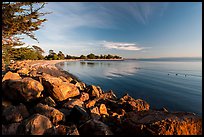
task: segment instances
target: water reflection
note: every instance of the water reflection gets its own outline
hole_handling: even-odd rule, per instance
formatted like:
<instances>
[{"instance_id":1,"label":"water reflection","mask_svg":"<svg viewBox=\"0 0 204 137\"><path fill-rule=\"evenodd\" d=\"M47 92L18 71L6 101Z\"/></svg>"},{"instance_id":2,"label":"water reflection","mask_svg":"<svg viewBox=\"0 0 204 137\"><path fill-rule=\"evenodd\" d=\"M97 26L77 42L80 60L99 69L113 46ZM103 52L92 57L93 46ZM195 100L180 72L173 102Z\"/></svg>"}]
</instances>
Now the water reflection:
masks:
<instances>
[{"instance_id":1,"label":"water reflection","mask_svg":"<svg viewBox=\"0 0 204 137\"><path fill-rule=\"evenodd\" d=\"M139 65L138 63L132 63L121 61L84 61L77 61L73 62L65 62L65 66L63 66L64 71L65 70L70 70L68 71L74 74L81 74L85 73L90 75L89 76L101 77L111 79L115 77L122 77L128 75L133 75L138 71L140 70L136 69L137 67L138 69Z\"/></svg>"}]
</instances>

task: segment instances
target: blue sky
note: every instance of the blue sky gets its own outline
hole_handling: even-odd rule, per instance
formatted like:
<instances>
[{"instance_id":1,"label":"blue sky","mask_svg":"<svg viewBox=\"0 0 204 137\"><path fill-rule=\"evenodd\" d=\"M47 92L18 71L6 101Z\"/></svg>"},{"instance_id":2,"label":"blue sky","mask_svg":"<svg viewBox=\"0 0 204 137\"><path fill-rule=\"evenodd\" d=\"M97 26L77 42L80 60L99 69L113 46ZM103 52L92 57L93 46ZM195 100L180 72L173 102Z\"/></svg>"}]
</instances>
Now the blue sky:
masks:
<instances>
[{"instance_id":1,"label":"blue sky","mask_svg":"<svg viewBox=\"0 0 204 137\"><path fill-rule=\"evenodd\" d=\"M189 2L185 3L173 2L168 3L166 2L159 3L157 2L153 3L143 2L145 3L137 2L85 2L49 2L42 11L48 11L53 13L45 16L48 20L39 31L35 32L35 34L39 41L39 43L26 37L25 42L30 45L38 45L48 54L49 49L53 49L57 54L59 50L66 54L78 56L82 54L86 55L90 53L98 54L116 54L126 58L144 58L167 57L202 57L202 2Z\"/></svg>"}]
</instances>

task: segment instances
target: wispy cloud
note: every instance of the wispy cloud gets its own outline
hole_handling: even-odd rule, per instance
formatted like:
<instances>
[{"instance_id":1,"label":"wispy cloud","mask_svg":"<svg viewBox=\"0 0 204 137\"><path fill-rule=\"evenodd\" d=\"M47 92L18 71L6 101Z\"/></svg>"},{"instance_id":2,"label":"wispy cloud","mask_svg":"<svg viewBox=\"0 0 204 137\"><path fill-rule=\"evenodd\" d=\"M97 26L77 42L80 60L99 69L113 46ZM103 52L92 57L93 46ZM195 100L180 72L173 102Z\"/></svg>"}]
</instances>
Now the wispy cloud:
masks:
<instances>
[{"instance_id":1,"label":"wispy cloud","mask_svg":"<svg viewBox=\"0 0 204 137\"><path fill-rule=\"evenodd\" d=\"M151 20L152 16L164 10L163 5L167 5L160 3L149 3L127 2L87 2L62 2L58 3L48 2L44 10L53 13L46 16L48 20L44 25L44 26L39 32L35 33L40 36L39 41L44 47L44 49L51 48L56 49L65 49L69 48L73 46L73 49L77 48L76 52L80 46L84 47L80 49L95 49L98 43L96 41L92 47L85 41L90 41L94 40L97 36L95 32L87 31L83 31L84 28L97 28L106 30L115 29L121 30L132 26L126 24L133 23L146 24ZM134 43L107 42L102 43L106 49L114 49L132 51L138 51L144 49L144 47L140 47ZM99 35L104 33L100 31ZM101 48L101 45L96 48ZM83 43L79 43L80 40ZM100 41L100 37L98 40Z\"/></svg>"},{"instance_id":2,"label":"wispy cloud","mask_svg":"<svg viewBox=\"0 0 204 137\"><path fill-rule=\"evenodd\" d=\"M168 3L147 2L141 3L143 2L112 2L108 3L106 2L99 2L95 3L95 2L61 2L59 3L48 3L46 11L49 11L54 12L49 16L48 20L48 24L47 22L46 27L49 31L58 32L56 33L62 32L60 33L70 30L81 27L102 28L121 28L116 25L118 25L120 21L121 22L129 20L129 18L133 18L136 22L140 23L145 24L155 15L163 13L166 8L168 4Z\"/></svg>"},{"instance_id":3,"label":"wispy cloud","mask_svg":"<svg viewBox=\"0 0 204 137\"><path fill-rule=\"evenodd\" d=\"M139 47L134 43L128 43L114 42L110 42L104 41L103 44L103 46L109 49L113 49L124 50L128 50L132 51L130 50L136 51L144 49L145 48Z\"/></svg>"}]
</instances>

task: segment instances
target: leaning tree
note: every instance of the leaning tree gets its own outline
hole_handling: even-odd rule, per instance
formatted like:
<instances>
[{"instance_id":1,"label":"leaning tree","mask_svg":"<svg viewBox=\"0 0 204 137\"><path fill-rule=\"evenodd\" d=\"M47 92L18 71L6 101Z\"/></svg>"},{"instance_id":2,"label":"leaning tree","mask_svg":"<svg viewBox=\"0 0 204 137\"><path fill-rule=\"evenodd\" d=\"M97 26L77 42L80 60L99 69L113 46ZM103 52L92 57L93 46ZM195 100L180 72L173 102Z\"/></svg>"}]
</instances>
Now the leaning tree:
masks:
<instances>
[{"instance_id":1,"label":"leaning tree","mask_svg":"<svg viewBox=\"0 0 204 137\"><path fill-rule=\"evenodd\" d=\"M7 54L7 50L15 46L24 45L22 35L25 35L37 41L37 39L34 34L35 31L39 30L42 25L43 22L47 21L47 19L43 18L43 16L50 13L46 12L40 12L41 9L43 9L46 3L44 2L2 2L2 48L3 58L6 57L8 58L10 56Z\"/></svg>"}]
</instances>

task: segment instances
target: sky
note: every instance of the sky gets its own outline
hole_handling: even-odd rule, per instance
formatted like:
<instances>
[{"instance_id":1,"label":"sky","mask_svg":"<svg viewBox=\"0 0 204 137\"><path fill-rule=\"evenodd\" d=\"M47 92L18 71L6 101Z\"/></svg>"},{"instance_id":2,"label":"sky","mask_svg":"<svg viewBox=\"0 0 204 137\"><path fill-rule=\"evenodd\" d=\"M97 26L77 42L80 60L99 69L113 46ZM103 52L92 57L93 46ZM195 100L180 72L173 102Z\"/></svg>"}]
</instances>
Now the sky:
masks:
<instances>
[{"instance_id":1,"label":"sky","mask_svg":"<svg viewBox=\"0 0 204 137\"><path fill-rule=\"evenodd\" d=\"M44 23L40 30L36 31L34 35L38 38L39 43L29 38L25 38L24 42L29 45L39 45L45 52L46 56L51 48L53 50L57 53L61 51L66 55L76 55L74 56L86 55L93 53L97 55L104 54L109 54L118 55L127 58L147 58L170 57L202 57L202 2L153 2L155 3L147 2L48 2L42 11L51 12L53 13L44 16L49 20Z\"/></svg>"}]
</instances>

